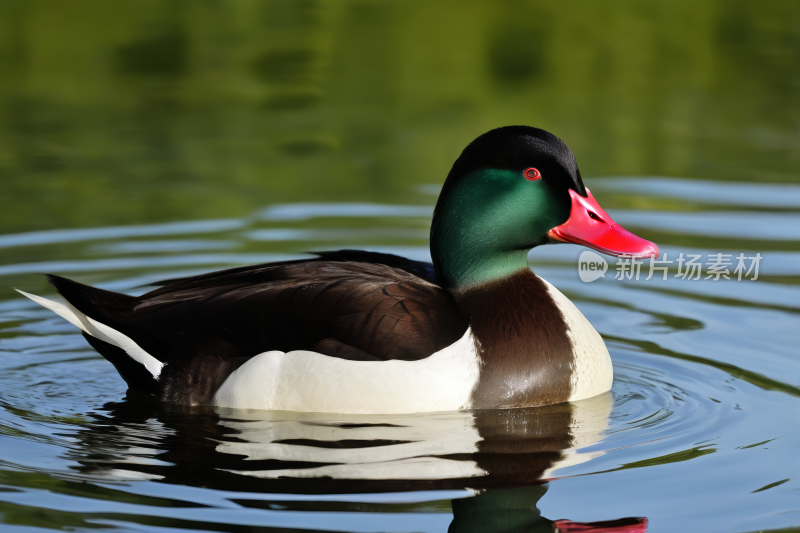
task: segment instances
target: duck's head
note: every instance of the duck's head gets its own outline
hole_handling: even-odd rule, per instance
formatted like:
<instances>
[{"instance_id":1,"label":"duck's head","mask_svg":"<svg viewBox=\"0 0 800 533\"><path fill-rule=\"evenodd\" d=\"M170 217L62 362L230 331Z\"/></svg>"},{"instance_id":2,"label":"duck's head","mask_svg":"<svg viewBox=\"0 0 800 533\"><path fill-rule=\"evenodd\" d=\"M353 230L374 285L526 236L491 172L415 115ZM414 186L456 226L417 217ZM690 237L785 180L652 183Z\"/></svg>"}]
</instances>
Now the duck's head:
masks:
<instances>
[{"instance_id":1,"label":"duck's head","mask_svg":"<svg viewBox=\"0 0 800 533\"><path fill-rule=\"evenodd\" d=\"M457 289L505 278L527 267L527 252L538 245L563 242L580 244L609 255L641 258L658 257L659 251L656 245L629 232L613 221L584 186L573 154L561 139L541 129L524 126L507 126L487 132L468 145L454 164L445 182L435 209L431 231L431 251L434 264L446 286Z\"/></svg>"}]
</instances>

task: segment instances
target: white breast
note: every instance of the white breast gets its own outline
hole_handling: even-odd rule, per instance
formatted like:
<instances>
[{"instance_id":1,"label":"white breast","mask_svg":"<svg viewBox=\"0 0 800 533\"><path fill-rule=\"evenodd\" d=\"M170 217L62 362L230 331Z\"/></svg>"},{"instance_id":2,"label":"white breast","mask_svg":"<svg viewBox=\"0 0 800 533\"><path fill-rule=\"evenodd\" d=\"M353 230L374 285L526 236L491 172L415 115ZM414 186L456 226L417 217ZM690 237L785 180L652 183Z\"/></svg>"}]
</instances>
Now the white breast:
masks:
<instances>
[{"instance_id":1,"label":"white breast","mask_svg":"<svg viewBox=\"0 0 800 533\"><path fill-rule=\"evenodd\" d=\"M546 285L551 296L563 315L568 327L568 336L571 340L574 361L571 370L571 385L572 393L569 400L576 401L592 397L610 390L612 385L613 377L613 369L611 359L603 340L594 328L573 303L557 289L545 280L541 279Z\"/></svg>"},{"instance_id":2,"label":"white breast","mask_svg":"<svg viewBox=\"0 0 800 533\"><path fill-rule=\"evenodd\" d=\"M479 377L479 362L470 328L459 341L420 361L347 361L308 351L281 352L277 351L266 352L253 357L229 376L215 395L214 404L220 407L318 412L382 414L445 411L470 408L470 397Z\"/></svg>"}]
</instances>

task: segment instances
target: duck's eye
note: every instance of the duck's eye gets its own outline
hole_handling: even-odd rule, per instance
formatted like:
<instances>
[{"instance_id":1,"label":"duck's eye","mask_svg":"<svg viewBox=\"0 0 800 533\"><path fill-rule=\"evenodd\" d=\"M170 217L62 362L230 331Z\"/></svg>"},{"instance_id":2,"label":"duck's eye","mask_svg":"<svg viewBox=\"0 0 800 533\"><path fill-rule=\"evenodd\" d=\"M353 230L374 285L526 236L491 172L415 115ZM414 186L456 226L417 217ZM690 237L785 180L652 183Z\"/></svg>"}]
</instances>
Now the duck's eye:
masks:
<instances>
[{"instance_id":1,"label":"duck's eye","mask_svg":"<svg viewBox=\"0 0 800 533\"><path fill-rule=\"evenodd\" d=\"M542 178L541 174L539 170L535 168L529 168L524 171L524 174L527 180L538 180Z\"/></svg>"}]
</instances>

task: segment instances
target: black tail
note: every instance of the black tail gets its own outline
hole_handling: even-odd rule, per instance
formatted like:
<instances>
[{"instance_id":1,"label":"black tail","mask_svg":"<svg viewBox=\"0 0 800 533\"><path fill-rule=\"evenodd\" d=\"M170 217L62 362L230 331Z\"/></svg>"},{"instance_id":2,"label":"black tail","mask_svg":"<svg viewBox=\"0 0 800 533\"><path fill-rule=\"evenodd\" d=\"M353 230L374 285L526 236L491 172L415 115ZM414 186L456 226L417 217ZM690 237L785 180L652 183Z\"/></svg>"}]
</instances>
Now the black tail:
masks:
<instances>
[{"instance_id":1,"label":"black tail","mask_svg":"<svg viewBox=\"0 0 800 533\"><path fill-rule=\"evenodd\" d=\"M132 340L142 349L157 359L157 354L166 353L164 343L135 324L134 308L138 302L138 298L85 285L63 277L48 274L47 278L50 284L75 308L88 317L123 334ZM84 332L84 336L92 347L113 364L131 389L147 395L157 395L159 388L158 378L154 377L142 364L131 357L124 349L94 337Z\"/></svg>"}]
</instances>

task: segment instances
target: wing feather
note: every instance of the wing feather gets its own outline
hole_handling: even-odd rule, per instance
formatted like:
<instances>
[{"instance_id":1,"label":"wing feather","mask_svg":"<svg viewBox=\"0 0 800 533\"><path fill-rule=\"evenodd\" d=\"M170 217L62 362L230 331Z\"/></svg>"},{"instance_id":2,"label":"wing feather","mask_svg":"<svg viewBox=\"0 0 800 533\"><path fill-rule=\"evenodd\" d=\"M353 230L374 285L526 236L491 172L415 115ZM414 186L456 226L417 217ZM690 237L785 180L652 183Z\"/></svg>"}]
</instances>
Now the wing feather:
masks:
<instances>
[{"instance_id":1,"label":"wing feather","mask_svg":"<svg viewBox=\"0 0 800 533\"><path fill-rule=\"evenodd\" d=\"M384 264L318 260L314 261L262 265L246 270L234 269L181 280L134 299L126 306L116 303L113 309L116 324L125 323L132 332L143 332L157 339L165 347L153 355L163 362L188 359L208 346L216 346L214 354L224 359L253 356L266 351L309 350L328 338L326 355L351 354L345 357L414 360L422 359L458 340L467 327L452 298L446 290L410 272Z\"/></svg>"}]
</instances>

